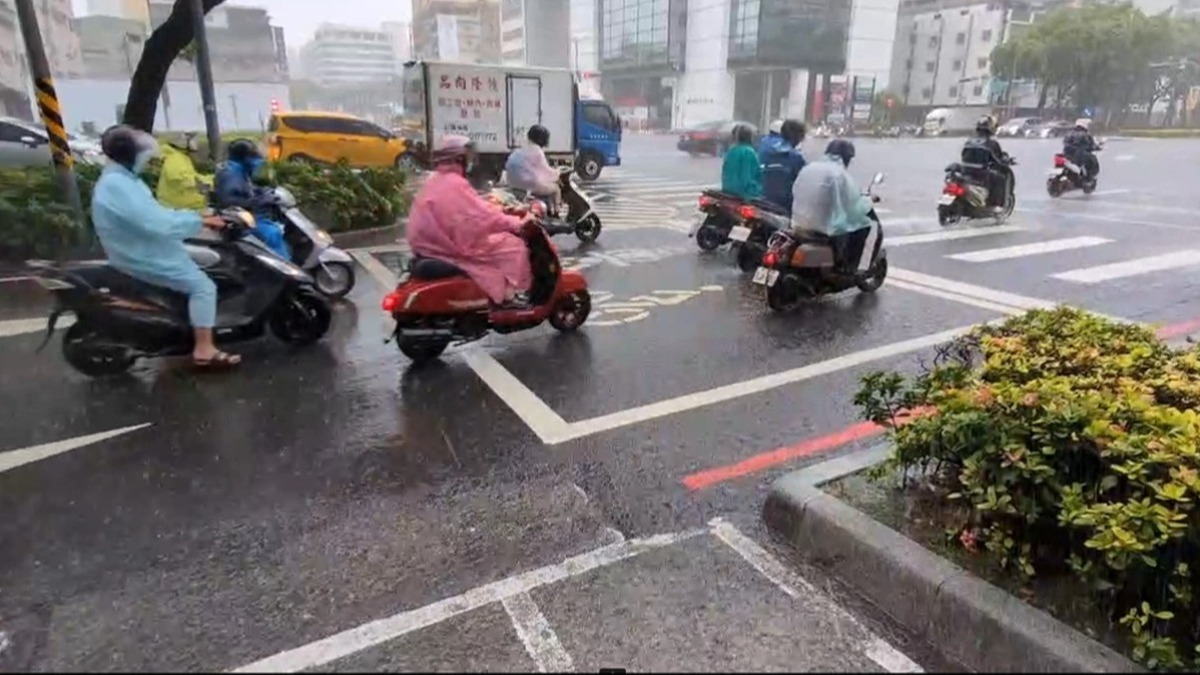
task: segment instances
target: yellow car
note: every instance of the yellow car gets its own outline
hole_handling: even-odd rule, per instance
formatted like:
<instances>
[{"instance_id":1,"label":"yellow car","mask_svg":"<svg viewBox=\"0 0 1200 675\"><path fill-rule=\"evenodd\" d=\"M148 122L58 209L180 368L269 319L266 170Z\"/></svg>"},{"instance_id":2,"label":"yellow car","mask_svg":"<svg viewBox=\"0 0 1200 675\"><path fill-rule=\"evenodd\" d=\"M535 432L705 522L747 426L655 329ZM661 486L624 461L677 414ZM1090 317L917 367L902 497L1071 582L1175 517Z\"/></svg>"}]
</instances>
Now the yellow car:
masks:
<instances>
[{"instance_id":1,"label":"yellow car","mask_svg":"<svg viewBox=\"0 0 1200 675\"><path fill-rule=\"evenodd\" d=\"M266 139L268 158L273 161L304 161L333 163L345 158L353 167L403 166L408 162L406 140L365 119L346 114L296 111L271 115Z\"/></svg>"}]
</instances>

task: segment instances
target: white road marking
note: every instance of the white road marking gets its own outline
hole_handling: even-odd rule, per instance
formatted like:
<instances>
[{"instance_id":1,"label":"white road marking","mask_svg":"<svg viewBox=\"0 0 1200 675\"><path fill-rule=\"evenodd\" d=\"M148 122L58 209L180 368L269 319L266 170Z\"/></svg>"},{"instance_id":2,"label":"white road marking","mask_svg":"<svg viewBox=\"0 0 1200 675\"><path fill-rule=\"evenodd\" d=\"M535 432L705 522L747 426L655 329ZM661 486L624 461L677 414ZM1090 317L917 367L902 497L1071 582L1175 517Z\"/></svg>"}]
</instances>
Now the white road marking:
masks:
<instances>
[{"instance_id":1,"label":"white road marking","mask_svg":"<svg viewBox=\"0 0 1200 675\"><path fill-rule=\"evenodd\" d=\"M1052 210L1040 209L1016 208L1016 212L1028 213L1055 217L1088 219L1127 225L1153 227L1192 232L1196 232L1200 227L1177 224L1109 216L1078 212L1071 212L1061 209Z\"/></svg>"},{"instance_id":2,"label":"white road marking","mask_svg":"<svg viewBox=\"0 0 1200 675\"><path fill-rule=\"evenodd\" d=\"M1114 241L1106 238L1084 236L1079 237L1049 240L1014 246L982 250L946 256L951 259L977 263L1003 260L1102 245Z\"/></svg>"},{"instance_id":3,"label":"white road marking","mask_svg":"<svg viewBox=\"0 0 1200 675\"><path fill-rule=\"evenodd\" d=\"M1113 195L1126 194L1133 191L1130 189L1108 189L1106 190L1100 190L1093 192L1091 196L1109 196Z\"/></svg>"},{"instance_id":4,"label":"white road marking","mask_svg":"<svg viewBox=\"0 0 1200 675\"><path fill-rule=\"evenodd\" d=\"M1183 267L1200 265L1200 250L1189 249L1160 255L1147 257L1116 263L1078 269L1051 275L1055 279L1090 284Z\"/></svg>"},{"instance_id":5,"label":"white road marking","mask_svg":"<svg viewBox=\"0 0 1200 675\"><path fill-rule=\"evenodd\" d=\"M1112 161L1129 161L1135 159L1135 155L1129 154L1123 154L1112 157Z\"/></svg>"},{"instance_id":6,"label":"white road marking","mask_svg":"<svg viewBox=\"0 0 1200 675\"><path fill-rule=\"evenodd\" d=\"M34 462L42 460L102 441L148 427L150 423L135 425L107 431L0 453L0 473Z\"/></svg>"},{"instance_id":7,"label":"white road marking","mask_svg":"<svg viewBox=\"0 0 1200 675\"><path fill-rule=\"evenodd\" d=\"M889 672L918 673L924 672L922 668L860 623L851 614L797 573L783 564L731 524L718 518L709 522L713 534L786 594L793 598L815 605L836 622L850 625L867 634L868 640L858 646L866 656Z\"/></svg>"},{"instance_id":8,"label":"white road marking","mask_svg":"<svg viewBox=\"0 0 1200 675\"><path fill-rule=\"evenodd\" d=\"M1025 228L1014 225L1005 225L974 229L961 229L943 230L934 232L890 237L886 236L888 224L884 222L885 240L885 246L892 247L972 238L1025 231Z\"/></svg>"},{"instance_id":9,"label":"white road marking","mask_svg":"<svg viewBox=\"0 0 1200 675\"><path fill-rule=\"evenodd\" d=\"M466 362L480 378L544 443L551 444L557 443L569 430L568 423L489 354L479 349L463 350L462 355Z\"/></svg>"},{"instance_id":10,"label":"white road marking","mask_svg":"<svg viewBox=\"0 0 1200 675\"><path fill-rule=\"evenodd\" d=\"M1058 303L1010 293L907 270L892 268L889 272L889 278L929 287L951 293L975 298L1023 310L1038 309L1053 309Z\"/></svg>"},{"instance_id":11,"label":"white road marking","mask_svg":"<svg viewBox=\"0 0 1200 675\"><path fill-rule=\"evenodd\" d=\"M460 595L444 599L417 609L401 612L386 618L376 620L291 650L285 651L238 668L232 672L295 672L320 666L492 603L550 584L587 573L599 568L708 533L706 527L682 532L636 539L599 548L550 565L475 588Z\"/></svg>"},{"instance_id":12,"label":"white road marking","mask_svg":"<svg viewBox=\"0 0 1200 675\"><path fill-rule=\"evenodd\" d=\"M1024 312L1025 310L972 297L940 290L934 288L911 283L895 279L888 279L888 285L914 292L965 304L1008 315L1016 315Z\"/></svg>"},{"instance_id":13,"label":"white road marking","mask_svg":"<svg viewBox=\"0 0 1200 675\"><path fill-rule=\"evenodd\" d=\"M382 286L385 293L389 293L396 289L398 281L397 275L379 261L372 252L364 250L356 250L351 252L352 257Z\"/></svg>"},{"instance_id":14,"label":"white road marking","mask_svg":"<svg viewBox=\"0 0 1200 675\"><path fill-rule=\"evenodd\" d=\"M528 592L508 596L501 601L513 624L515 631L541 673L574 672L574 665L572 659L560 642L546 618Z\"/></svg>"},{"instance_id":15,"label":"white road marking","mask_svg":"<svg viewBox=\"0 0 1200 675\"><path fill-rule=\"evenodd\" d=\"M40 318L18 319L0 321L0 338L45 331L49 320L45 317ZM74 316L64 315L58 321L56 328L58 330L68 327L75 322Z\"/></svg>"}]
</instances>

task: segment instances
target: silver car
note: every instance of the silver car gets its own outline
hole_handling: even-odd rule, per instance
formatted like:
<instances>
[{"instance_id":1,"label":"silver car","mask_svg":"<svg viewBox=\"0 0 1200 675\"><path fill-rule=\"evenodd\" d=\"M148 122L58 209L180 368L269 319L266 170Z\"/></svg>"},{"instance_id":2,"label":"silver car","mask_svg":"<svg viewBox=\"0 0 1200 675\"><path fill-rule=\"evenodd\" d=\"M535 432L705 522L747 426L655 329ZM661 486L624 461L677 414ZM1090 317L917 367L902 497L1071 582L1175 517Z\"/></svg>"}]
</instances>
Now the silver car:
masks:
<instances>
[{"instance_id":1,"label":"silver car","mask_svg":"<svg viewBox=\"0 0 1200 675\"><path fill-rule=\"evenodd\" d=\"M15 118L0 117L0 168L16 168L51 164L52 160L48 136L45 129L33 123ZM98 163L104 158L97 142L68 134L68 142L77 162Z\"/></svg>"}]
</instances>

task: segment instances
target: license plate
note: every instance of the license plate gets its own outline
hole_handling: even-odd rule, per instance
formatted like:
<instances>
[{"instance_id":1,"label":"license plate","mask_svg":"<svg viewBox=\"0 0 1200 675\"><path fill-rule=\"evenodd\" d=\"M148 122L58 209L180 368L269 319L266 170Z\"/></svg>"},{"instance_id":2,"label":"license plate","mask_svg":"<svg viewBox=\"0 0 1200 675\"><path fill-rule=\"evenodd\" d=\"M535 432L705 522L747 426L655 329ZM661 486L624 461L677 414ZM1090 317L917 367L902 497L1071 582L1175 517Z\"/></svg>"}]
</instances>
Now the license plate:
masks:
<instances>
[{"instance_id":1,"label":"license plate","mask_svg":"<svg viewBox=\"0 0 1200 675\"><path fill-rule=\"evenodd\" d=\"M775 284L780 274L778 270L771 269L760 265L752 278L752 282L759 285L764 285L769 287Z\"/></svg>"},{"instance_id":2,"label":"license plate","mask_svg":"<svg viewBox=\"0 0 1200 675\"><path fill-rule=\"evenodd\" d=\"M734 226L729 234L729 238L734 241L743 242L747 241L751 233L751 229L744 226Z\"/></svg>"},{"instance_id":3,"label":"license plate","mask_svg":"<svg viewBox=\"0 0 1200 675\"><path fill-rule=\"evenodd\" d=\"M946 194L942 194L938 200L938 205L949 205L953 203L956 199L955 195Z\"/></svg>"},{"instance_id":4,"label":"license plate","mask_svg":"<svg viewBox=\"0 0 1200 675\"><path fill-rule=\"evenodd\" d=\"M703 212L698 212L693 219L693 223L689 231L689 235L694 235L707 220L707 214Z\"/></svg>"},{"instance_id":5,"label":"license plate","mask_svg":"<svg viewBox=\"0 0 1200 675\"><path fill-rule=\"evenodd\" d=\"M1064 169L1054 169L1049 172L1048 175L1055 178L1063 176L1067 171Z\"/></svg>"}]
</instances>

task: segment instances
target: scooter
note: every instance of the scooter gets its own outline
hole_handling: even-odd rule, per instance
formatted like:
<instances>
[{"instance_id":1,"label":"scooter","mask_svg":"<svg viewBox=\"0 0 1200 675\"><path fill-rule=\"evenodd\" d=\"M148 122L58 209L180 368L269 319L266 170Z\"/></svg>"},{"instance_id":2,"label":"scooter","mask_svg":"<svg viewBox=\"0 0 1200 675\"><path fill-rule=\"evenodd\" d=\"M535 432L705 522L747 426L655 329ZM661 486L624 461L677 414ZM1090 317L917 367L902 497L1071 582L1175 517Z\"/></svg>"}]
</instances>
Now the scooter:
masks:
<instances>
[{"instance_id":1,"label":"scooter","mask_svg":"<svg viewBox=\"0 0 1200 675\"><path fill-rule=\"evenodd\" d=\"M550 219L541 220L543 228L549 236L572 233L583 243L589 243L597 240L602 228L602 224L591 199L579 186L570 166L559 168L558 182L563 202L567 210L566 215L550 212ZM509 187L506 191L516 200L528 203L535 199L525 190Z\"/></svg>"},{"instance_id":2,"label":"scooter","mask_svg":"<svg viewBox=\"0 0 1200 675\"><path fill-rule=\"evenodd\" d=\"M883 244L883 231L873 208L869 214L872 223L868 228L852 233L840 243L822 233L808 232L796 237L787 227L772 234L760 266L752 278L753 283L765 289L767 306L774 311L781 312L791 310L803 300L840 292L856 287L863 293L872 293L881 287L886 278L888 267L887 252ZM865 194L877 203L878 198L872 194L873 187L883 183L884 173L877 173ZM836 254L835 247L842 247L842 255ZM855 268L849 268L845 262L854 262Z\"/></svg>"},{"instance_id":3,"label":"scooter","mask_svg":"<svg viewBox=\"0 0 1200 675\"><path fill-rule=\"evenodd\" d=\"M694 237L699 248L704 251L711 251L733 240L731 236L735 227L742 225L741 211L746 202L739 196L717 190L704 190L699 198L698 207L692 226L689 230L689 237ZM739 232L735 235L739 237L744 234L748 237L749 232Z\"/></svg>"},{"instance_id":4,"label":"scooter","mask_svg":"<svg viewBox=\"0 0 1200 675\"><path fill-rule=\"evenodd\" d=\"M1056 153L1054 157L1054 169L1050 171L1046 185L1049 196L1056 198L1074 189L1080 189L1085 194L1092 194L1096 189L1098 182L1096 177L1088 175L1084 168L1068 160L1063 153ZM1103 149L1103 145L1096 149L1097 152Z\"/></svg>"},{"instance_id":5,"label":"scooter","mask_svg":"<svg viewBox=\"0 0 1200 675\"><path fill-rule=\"evenodd\" d=\"M767 250L769 240L774 233L791 228L791 218L783 209L772 203L762 200L753 200L738 208L743 223L731 230L731 239L736 238L732 246L739 269L744 272L755 271Z\"/></svg>"},{"instance_id":6,"label":"scooter","mask_svg":"<svg viewBox=\"0 0 1200 675\"><path fill-rule=\"evenodd\" d=\"M543 228L533 226L524 228L523 234L528 246L533 276L528 307L494 306L480 287L458 267L438 259L417 257L411 260L394 291L383 297L382 308L397 322L392 336L401 352L418 365L437 359L447 347L481 339L490 332L505 334L533 328L547 321L559 332L573 332L585 322L591 310L591 299L586 280L578 271L562 269L557 252Z\"/></svg>"},{"instance_id":7,"label":"scooter","mask_svg":"<svg viewBox=\"0 0 1200 675\"><path fill-rule=\"evenodd\" d=\"M55 295L58 304L49 317L46 336L39 351L50 341L60 315L70 311L76 318L63 337L62 350L65 360L79 372L94 377L116 375L126 371L140 358L189 355L193 349L193 331L188 319L186 295L141 282L101 262L60 263L27 261L39 283ZM298 267L271 252L263 243L248 234L254 223L253 216L238 208L221 213L227 225L217 240L189 240L185 245L193 260L215 281L219 293L214 337L219 345L261 337L267 329L284 343L301 346L310 344L325 336L333 316L328 302L315 290L312 277Z\"/></svg>"},{"instance_id":8,"label":"scooter","mask_svg":"<svg viewBox=\"0 0 1200 675\"><path fill-rule=\"evenodd\" d=\"M955 162L946 167L945 185L937 203L938 222L943 226L954 224L965 218L969 220L990 218L999 223L1010 217L1015 208L1015 181L1010 169L1008 173L1007 190L1003 207L998 214L987 206L989 199L989 191L986 185L988 169L982 165ZM1005 163L1009 168L1016 165L1015 158L1005 157Z\"/></svg>"}]
</instances>

